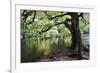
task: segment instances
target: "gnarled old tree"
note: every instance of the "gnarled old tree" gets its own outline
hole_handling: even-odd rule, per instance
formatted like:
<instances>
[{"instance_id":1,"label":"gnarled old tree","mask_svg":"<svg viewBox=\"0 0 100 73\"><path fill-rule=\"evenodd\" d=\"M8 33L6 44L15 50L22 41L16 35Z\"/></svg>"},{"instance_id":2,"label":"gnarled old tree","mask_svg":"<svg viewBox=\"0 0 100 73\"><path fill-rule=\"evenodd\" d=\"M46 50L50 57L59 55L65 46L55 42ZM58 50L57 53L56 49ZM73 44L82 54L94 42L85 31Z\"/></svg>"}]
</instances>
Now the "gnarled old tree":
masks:
<instances>
[{"instance_id":1,"label":"gnarled old tree","mask_svg":"<svg viewBox=\"0 0 100 73\"><path fill-rule=\"evenodd\" d=\"M39 35L43 33L48 31L49 30L54 26L61 25L59 24L64 24L67 29L69 29L69 30L71 33L72 38L72 42L71 47L70 47L73 52L73 55L77 55L78 60L79 59L82 59L83 58L81 52L81 48L85 48L82 42L80 29L79 28L79 18L81 18L85 23L84 14L85 13L71 12L65 12L67 13L60 12L63 14L53 16L48 14L48 11L43 11L43 12L49 20L53 20L57 18L59 18L65 16L70 16L70 18L66 18L64 21L58 22L56 22L56 20L54 25L50 25L46 28L44 30L44 28L39 32L38 33ZM27 32L26 28L28 28L28 26L26 26L31 24L31 26L33 22L34 24L34 20L36 16L36 14L37 12L33 10L23 10L21 13L21 26L23 29L21 35L22 33L22 39L21 37L22 41L21 41L25 46L25 38L27 37L26 34L26 30ZM30 15L31 17L31 19L27 20Z\"/></svg>"}]
</instances>

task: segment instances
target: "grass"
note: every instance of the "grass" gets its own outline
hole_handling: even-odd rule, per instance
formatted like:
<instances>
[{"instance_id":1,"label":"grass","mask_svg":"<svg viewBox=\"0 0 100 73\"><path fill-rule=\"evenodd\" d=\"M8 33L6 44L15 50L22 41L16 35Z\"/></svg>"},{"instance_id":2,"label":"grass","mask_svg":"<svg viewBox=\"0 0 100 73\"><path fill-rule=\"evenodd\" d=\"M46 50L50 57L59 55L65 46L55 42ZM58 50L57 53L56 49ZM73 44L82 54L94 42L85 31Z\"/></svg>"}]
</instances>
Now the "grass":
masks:
<instances>
[{"instance_id":1,"label":"grass","mask_svg":"<svg viewBox=\"0 0 100 73\"><path fill-rule=\"evenodd\" d=\"M33 62L37 61L43 57L43 56L47 56L51 54L58 54L63 52L65 48L69 47L71 44L71 37L69 36L70 37L62 38L56 38L42 39L43 40L35 38L31 39L27 39L26 42L26 48L24 48L25 51L23 52L25 52L23 56L24 56L24 57L23 61L28 62ZM22 44L21 46L23 46Z\"/></svg>"}]
</instances>

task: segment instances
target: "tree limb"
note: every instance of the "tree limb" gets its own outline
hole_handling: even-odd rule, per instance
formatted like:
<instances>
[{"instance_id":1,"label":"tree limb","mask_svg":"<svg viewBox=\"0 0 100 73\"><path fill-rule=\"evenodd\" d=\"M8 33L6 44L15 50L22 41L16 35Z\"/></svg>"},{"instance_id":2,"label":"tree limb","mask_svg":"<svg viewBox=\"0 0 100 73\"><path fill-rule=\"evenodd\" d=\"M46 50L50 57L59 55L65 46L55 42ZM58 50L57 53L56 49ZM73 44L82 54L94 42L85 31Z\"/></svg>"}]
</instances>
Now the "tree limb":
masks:
<instances>
[{"instance_id":1,"label":"tree limb","mask_svg":"<svg viewBox=\"0 0 100 73\"><path fill-rule=\"evenodd\" d=\"M83 19L83 13L79 13L81 14L77 16L79 17L82 17Z\"/></svg>"},{"instance_id":2,"label":"tree limb","mask_svg":"<svg viewBox=\"0 0 100 73\"><path fill-rule=\"evenodd\" d=\"M64 22L65 27L67 27L71 32L72 28L71 30L71 24L67 23L72 20L67 18Z\"/></svg>"},{"instance_id":3,"label":"tree limb","mask_svg":"<svg viewBox=\"0 0 100 73\"><path fill-rule=\"evenodd\" d=\"M89 25L89 22L85 20L84 16L82 19L81 17L82 22L87 25L88 23Z\"/></svg>"},{"instance_id":4,"label":"tree limb","mask_svg":"<svg viewBox=\"0 0 100 73\"><path fill-rule=\"evenodd\" d=\"M39 34L46 32L52 28L52 27L65 23L63 22L59 22L61 23L57 23L54 25L49 26L48 28L44 30L43 28L42 31L39 32Z\"/></svg>"},{"instance_id":5,"label":"tree limb","mask_svg":"<svg viewBox=\"0 0 100 73\"><path fill-rule=\"evenodd\" d=\"M23 10L23 14L22 12L21 17L23 17L23 22L21 23L25 23L27 18L29 17L27 16L30 16L33 12L33 10L27 11L28 10Z\"/></svg>"},{"instance_id":6,"label":"tree limb","mask_svg":"<svg viewBox=\"0 0 100 73\"><path fill-rule=\"evenodd\" d=\"M77 17L81 17L82 22L87 25L88 24L89 24L88 20L87 22L83 15L83 13L79 13L81 14Z\"/></svg>"},{"instance_id":7,"label":"tree limb","mask_svg":"<svg viewBox=\"0 0 100 73\"><path fill-rule=\"evenodd\" d=\"M71 21L71 19L66 19L65 21L58 23L57 23L54 25L49 26L48 28L44 30L44 29L43 27L42 31L39 32L39 34L49 31L52 27L62 24L64 24L71 32L71 27L69 23L68 25L68 21Z\"/></svg>"},{"instance_id":8,"label":"tree limb","mask_svg":"<svg viewBox=\"0 0 100 73\"><path fill-rule=\"evenodd\" d=\"M29 24L33 23L36 16L36 11L34 11L34 15L32 19L33 20L28 23Z\"/></svg>"},{"instance_id":9,"label":"tree limb","mask_svg":"<svg viewBox=\"0 0 100 73\"><path fill-rule=\"evenodd\" d=\"M66 15L68 15L68 13L63 14L55 16L52 17L51 15L47 14L47 11L44 11L45 15L47 15L47 18L50 20L52 20L58 17L62 17Z\"/></svg>"}]
</instances>

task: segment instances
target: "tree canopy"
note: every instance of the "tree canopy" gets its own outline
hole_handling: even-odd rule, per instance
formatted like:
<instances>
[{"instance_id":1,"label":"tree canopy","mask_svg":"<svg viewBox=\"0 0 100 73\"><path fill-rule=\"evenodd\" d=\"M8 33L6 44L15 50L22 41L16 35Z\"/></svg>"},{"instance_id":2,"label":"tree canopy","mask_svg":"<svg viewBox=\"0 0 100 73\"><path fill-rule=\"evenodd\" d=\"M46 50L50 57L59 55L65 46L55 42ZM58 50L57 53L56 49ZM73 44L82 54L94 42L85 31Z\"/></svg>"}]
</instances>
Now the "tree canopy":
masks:
<instances>
[{"instance_id":1,"label":"tree canopy","mask_svg":"<svg viewBox=\"0 0 100 73\"><path fill-rule=\"evenodd\" d=\"M21 20L21 40L24 41L24 48L25 46L27 41L24 40L26 40L31 38L32 39L37 38L37 37L42 39L53 38L51 37L58 38L66 38L67 36L71 37L66 39L70 39L69 41L71 42L69 47L72 48L73 51L77 52L77 53L82 59L81 50L80 48L85 48L81 38L82 38L81 35L82 34L88 33L89 35L89 24L90 24L89 22L90 18L88 17L90 17L89 13L77 12L68 12L64 11L66 12L60 11L49 11L33 10L28 10L22 9L20 10Z\"/></svg>"}]
</instances>

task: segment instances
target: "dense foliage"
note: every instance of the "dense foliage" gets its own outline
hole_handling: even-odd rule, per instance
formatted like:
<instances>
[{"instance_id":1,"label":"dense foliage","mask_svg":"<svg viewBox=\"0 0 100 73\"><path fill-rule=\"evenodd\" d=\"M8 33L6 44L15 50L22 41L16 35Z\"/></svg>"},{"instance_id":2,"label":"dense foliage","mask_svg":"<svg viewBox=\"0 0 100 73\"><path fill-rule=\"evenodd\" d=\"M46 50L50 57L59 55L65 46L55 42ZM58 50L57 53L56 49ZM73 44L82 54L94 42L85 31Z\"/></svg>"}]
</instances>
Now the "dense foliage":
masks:
<instances>
[{"instance_id":1,"label":"dense foliage","mask_svg":"<svg viewBox=\"0 0 100 73\"><path fill-rule=\"evenodd\" d=\"M64 54L66 50L67 49L71 47L72 43L72 32L71 32L69 27L64 24L68 18L68 20L71 20L72 19L71 15L67 14L72 12L53 11L47 11L31 10L20 10L21 18L21 61L24 62L31 62L38 61L42 58L46 56L48 57L52 55L55 56L59 54ZM81 34L89 34L89 13L83 13L77 12L77 13L79 20L79 29ZM72 25L72 21L67 21L70 26ZM82 39L82 36L81 37Z\"/></svg>"}]
</instances>

